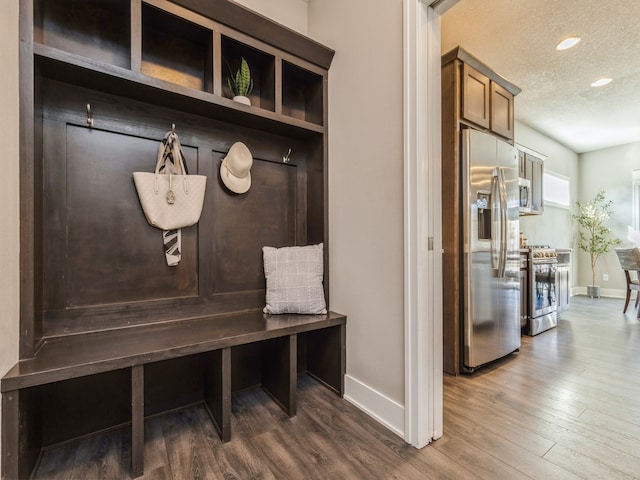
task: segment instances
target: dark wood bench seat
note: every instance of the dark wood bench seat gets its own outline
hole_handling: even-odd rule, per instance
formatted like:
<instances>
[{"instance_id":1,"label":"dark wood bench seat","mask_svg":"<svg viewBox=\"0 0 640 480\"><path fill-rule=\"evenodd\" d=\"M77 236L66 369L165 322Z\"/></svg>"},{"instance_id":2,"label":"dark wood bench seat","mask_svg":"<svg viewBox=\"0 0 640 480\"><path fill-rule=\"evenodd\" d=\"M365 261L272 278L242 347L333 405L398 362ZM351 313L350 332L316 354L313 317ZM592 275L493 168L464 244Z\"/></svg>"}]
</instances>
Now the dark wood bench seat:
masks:
<instances>
[{"instance_id":1,"label":"dark wood bench seat","mask_svg":"<svg viewBox=\"0 0 640 480\"><path fill-rule=\"evenodd\" d=\"M159 323L45 339L34 358L20 361L2 378L0 391L4 392L157 361L290 335L345 324L345 316L332 312L325 315L269 315L255 310L231 314Z\"/></svg>"},{"instance_id":2,"label":"dark wood bench seat","mask_svg":"<svg viewBox=\"0 0 640 480\"><path fill-rule=\"evenodd\" d=\"M145 386L145 368L164 361L183 357L204 355L203 380L204 402L223 441L230 441L232 379L244 373L232 371L232 349L253 344L259 349L260 385L291 417L296 415L296 378L300 367L342 396L344 389L346 316L332 312L325 315L266 315L257 309L229 314L142 325L45 339L33 358L20 361L1 379L4 462L8 469L17 478L29 477L38 454L24 455L24 447L38 452L44 446L38 442L45 421L38 420L38 407L29 407L41 403L46 394L38 393L37 388L59 382L118 371L130 371L132 454L132 471L135 477L143 474L144 422L147 397L157 390Z\"/></svg>"}]
</instances>

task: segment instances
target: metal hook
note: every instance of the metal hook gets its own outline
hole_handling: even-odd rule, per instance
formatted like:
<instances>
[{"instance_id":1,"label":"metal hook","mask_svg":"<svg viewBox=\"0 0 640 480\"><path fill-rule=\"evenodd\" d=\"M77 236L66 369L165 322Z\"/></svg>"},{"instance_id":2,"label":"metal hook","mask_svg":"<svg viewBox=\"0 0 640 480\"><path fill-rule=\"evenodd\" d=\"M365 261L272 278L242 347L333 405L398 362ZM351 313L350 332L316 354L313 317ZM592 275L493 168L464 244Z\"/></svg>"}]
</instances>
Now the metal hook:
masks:
<instances>
[{"instance_id":1,"label":"metal hook","mask_svg":"<svg viewBox=\"0 0 640 480\"><path fill-rule=\"evenodd\" d=\"M93 120L91 112L91 106L88 102L86 106L87 116L87 125L90 127L94 126L93 125Z\"/></svg>"},{"instance_id":2,"label":"metal hook","mask_svg":"<svg viewBox=\"0 0 640 480\"><path fill-rule=\"evenodd\" d=\"M172 133L175 133L175 123L172 123L171 130Z\"/></svg>"},{"instance_id":3,"label":"metal hook","mask_svg":"<svg viewBox=\"0 0 640 480\"><path fill-rule=\"evenodd\" d=\"M289 163L290 161L291 148L289 148L287 154L284 156L282 158L283 163Z\"/></svg>"}]
</instances>

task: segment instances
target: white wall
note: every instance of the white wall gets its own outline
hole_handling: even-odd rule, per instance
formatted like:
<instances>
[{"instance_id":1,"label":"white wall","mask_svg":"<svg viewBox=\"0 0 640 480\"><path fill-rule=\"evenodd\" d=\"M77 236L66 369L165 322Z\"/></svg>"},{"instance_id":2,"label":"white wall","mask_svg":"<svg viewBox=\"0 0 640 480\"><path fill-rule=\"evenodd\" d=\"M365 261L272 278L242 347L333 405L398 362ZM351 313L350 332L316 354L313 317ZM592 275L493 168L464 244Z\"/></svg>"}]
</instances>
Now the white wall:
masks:
<instances>
[{"instance_id":1,"label":"white wall","mask_svg":"<svg viewBox=\"0 0 640 480\"><path fill-rule=\"evenodd\" d=\"M0 131L2 135L3 152L0 156L0 169L2 173L3 185L0 189L0 202L2 214L2 232L0 236L0 300L0 378L17 362L18 356L19 317L19 191L18 186L19 154L18 53L18 0L1 0L0 6L0 63L2 67L0 75L0 103L2 110L0 117Z\"/></svg>"},{"instance_id":2,"label":"white wall","mask_svg":"<svg viewBox=\"0 0 640 480\"><path fill-rule=\"evenodd\" d=\"M580 191L579 196L582 201L591 200L600 188L605 189L606 198L612 200L615 213L609 221L613 236L620 238L626 246L632 245L627 239L627 226L632 224L632 203L631 170L640 169L640 142L629 144L582 154L580 158L580 172L579 179ZM615 253L611 251L601 257L596 268L596 283L600 284L603 294L620 295L626 288L626 282ZM591 283L591 273L587 254L582 253L580 257L579 272L579 284L584 286ZM609 282L603 282L601 276L605 273L609 274Z\"/></svg>"},{"instance_id":3,"label":"white wall","mask_svg":"<svg viewBox=\"0 0 640 480\"><path fill-rule=\"evenodd\" d=\"M404 426L403 207L402 80L402 0L385 1L345 0L236 0L247 7L337 50L329 74L329 243L331 282L331 309L348 315L346 397L400 434Z\"/></svg>"},{"instance_id":4,"label":"white wall","mask_svg":"<svg viewBox=\"0 0 640 480\"><path fill-rule=\"evenodd\" d=\"M307 34L307 0L234 0L235 2L243 5L289 28L305 35Z\"/></svg>"},{"instance_id":5,"label":"white wall","mask_svg":"<svg viewBox=\"0 0 640 480\"><path fill-rule=\"evenodd\" d=\"M395 430L403 430L404 415L403 224L403 179L402 0L309 0L309 36L337 51L329 73L329 219L331 290L331 309L347 314L347 365L346 396Z\"/></svg>"}]
</instances>

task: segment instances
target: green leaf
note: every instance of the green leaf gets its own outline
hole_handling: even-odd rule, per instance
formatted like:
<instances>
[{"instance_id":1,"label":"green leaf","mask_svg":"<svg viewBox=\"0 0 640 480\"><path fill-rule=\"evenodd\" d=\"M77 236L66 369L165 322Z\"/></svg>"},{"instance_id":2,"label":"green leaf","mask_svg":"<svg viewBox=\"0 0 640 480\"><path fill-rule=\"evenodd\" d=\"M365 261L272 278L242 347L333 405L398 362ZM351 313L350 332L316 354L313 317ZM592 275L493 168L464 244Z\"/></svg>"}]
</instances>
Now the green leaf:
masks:
<instances>
[{"instance_id":1,"label":"green leaf","mask_svg":"<svg viewBox=\"0 0 640 480\"><path fill-rule=\"evenodd\" d=\"M242 57L240 67L236 72L235 75L231 75L228 79L228 85L234 96L247 96L252 92L254 83L251 74L250 68L244 57Z\"/></svg>"}]
</instances>

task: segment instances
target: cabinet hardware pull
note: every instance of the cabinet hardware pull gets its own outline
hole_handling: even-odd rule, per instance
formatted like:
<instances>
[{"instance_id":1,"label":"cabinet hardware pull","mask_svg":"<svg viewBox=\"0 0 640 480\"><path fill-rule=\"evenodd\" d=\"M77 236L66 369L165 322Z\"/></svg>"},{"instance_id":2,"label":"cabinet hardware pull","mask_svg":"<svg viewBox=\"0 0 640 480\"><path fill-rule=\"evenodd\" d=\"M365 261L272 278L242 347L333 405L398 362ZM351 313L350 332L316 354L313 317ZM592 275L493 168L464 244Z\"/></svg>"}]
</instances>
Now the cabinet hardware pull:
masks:
<instances>
[{"instance_id":1,"label":"cabinet hardware pull","mask_svg":"<svg viewBox=\"0 0 640 480\"><path fill-rule=\"evenodd\" d=\"M87 117L87 124L89 127L93 127L93 120L91 112L91 107L90 103L87 103L86 105Z\"/></svg>"}]
</instances>

